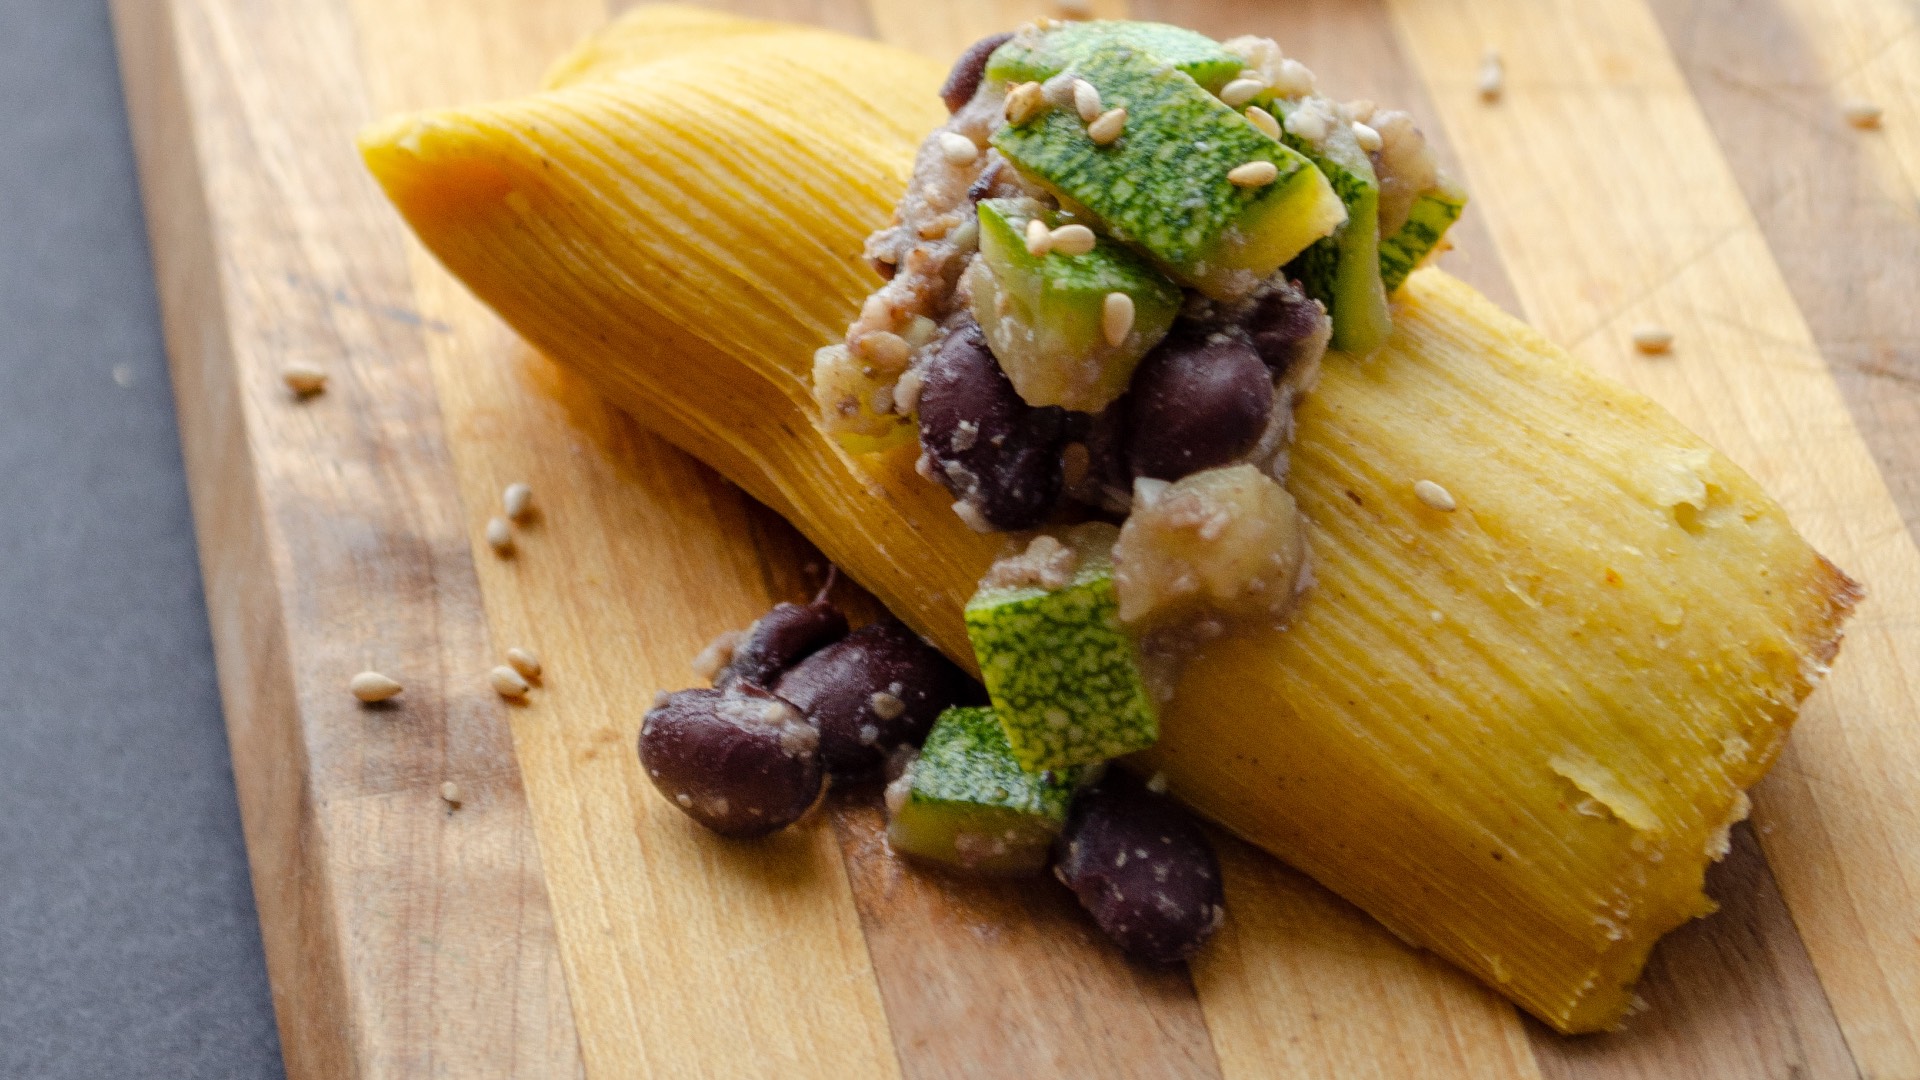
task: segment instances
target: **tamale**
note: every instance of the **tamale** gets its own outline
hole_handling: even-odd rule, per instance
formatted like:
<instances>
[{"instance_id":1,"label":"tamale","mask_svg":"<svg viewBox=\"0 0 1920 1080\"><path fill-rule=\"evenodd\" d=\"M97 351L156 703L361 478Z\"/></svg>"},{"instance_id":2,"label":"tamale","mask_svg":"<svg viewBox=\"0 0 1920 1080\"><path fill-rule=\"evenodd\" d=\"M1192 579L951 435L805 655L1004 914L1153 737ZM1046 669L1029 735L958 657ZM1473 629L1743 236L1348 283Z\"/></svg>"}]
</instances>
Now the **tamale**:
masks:
<instances>
[{"instance_id":1,"label":"tamale","mask_svg":"<svg viewBox=\"0 0 1920 1080\"><path fill-rule=\"evenodd\" d=\"M1598 377L1459 282L1429 269L1413 274L1395 304L1393 338L1364 363L1334 353L1301 411L1289 486L1309 520L1316 582L1285 629L1222 639L1190 662L1143 767L1164 769L1175 792L1219 823L1316 877L1412 942L1451 958L1563 1032L1616 1024L1653 941L1678 923L1711 910L1702 877L1834 653L1858 587L1808 546L1753 480L1646 398ZM643 9L557 68L551 89L513 102L400 117L362 137L365 160L426 247L528 340L783 515L899 615L964 664L973 661L960 611L1004 539L974 533L951 512L945 492L913 474L913 447L854 458L816 429L808 377L813 350L838 339L878 279L860 253L906 185L917 140L941 120L937 67L893 49L814 30L693 26L681 9ZM1444 485L1458 509L1443 513L1415 497L1420 480ZM653 28L678 35L673 51L647 45Z\"/></svg>"}]
</instances>

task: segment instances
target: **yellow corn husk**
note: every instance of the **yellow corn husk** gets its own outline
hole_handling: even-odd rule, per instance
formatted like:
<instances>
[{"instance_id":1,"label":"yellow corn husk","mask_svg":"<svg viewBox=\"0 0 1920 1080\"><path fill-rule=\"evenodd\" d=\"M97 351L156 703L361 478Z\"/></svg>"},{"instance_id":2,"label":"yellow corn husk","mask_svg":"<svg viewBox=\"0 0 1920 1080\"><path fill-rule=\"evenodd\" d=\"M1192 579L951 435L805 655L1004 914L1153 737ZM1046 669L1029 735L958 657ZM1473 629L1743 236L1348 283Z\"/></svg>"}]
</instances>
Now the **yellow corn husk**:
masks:
<instances>
[{"instance_id":1,"label":"yellow corn husk","mask_svg":"<svg viewBox=\"0 0 1920 1080\"><path fill-rule=\"evenodd\" d=\"M1445 274L1423 270L1406 286L1389 346L1363 364L1335 354L1302 411L1290 487L1310 521L1317 582L1286 630L1224 640L1189 665L1147 765L1165 770L1176 793L1223 825L1306 871L1413 942L1452 958L1563 1032L1615 1024L1653 941L1676 924L1709 911L1702 876L1835 650L1858 588L1808 546L1751 479L1639 394L1606 382ZM586 374L613 399L779 511L898 614L963 662L971 662L960 609L1002 541L973 533L949 510L946 493L912 473L913 447L854 459L814 427L808 381L812 351L838 338L878 279L860 257L864 236L887 218L907 179L915 142L941 118L934 66L885 47L818 32L772 28L647 52L650 19L687 35L684 15L641 12L561 69L565 85L515 102L396 118L362 137L366 161L425 245L537 347ZM1414 498L1422 478L1445 485L1460 509L1442 514Z\"/></svg>"}]
</instances>

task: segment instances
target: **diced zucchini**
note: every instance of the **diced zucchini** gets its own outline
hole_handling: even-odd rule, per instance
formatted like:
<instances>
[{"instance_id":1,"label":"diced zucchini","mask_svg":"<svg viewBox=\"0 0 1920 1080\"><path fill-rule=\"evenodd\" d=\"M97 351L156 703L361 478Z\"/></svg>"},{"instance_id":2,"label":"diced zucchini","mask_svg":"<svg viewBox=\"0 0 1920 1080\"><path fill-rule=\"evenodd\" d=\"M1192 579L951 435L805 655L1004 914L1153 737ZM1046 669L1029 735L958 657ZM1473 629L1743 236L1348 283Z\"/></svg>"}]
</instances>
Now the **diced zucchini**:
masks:
<instances>
[{"instance_id":1,"label":"diced zucchini","mask_svg":"<svg viewBox=\"0 0 1920 1080\"><path fill-rule=\"evenodd\" d=\"M1110 235L1137 248L1171 277L1220 299L1241 295L1346 219L1345 207L1323 174L1302 155L1255 130L1245 119L1186 75L1131 47L1119 46L1077 60L1075 70L1100 90L1106 104L1128 109L1124 133L1109 146L1096 145L1079 116L1070 109L1050 108L1020 124L1002 124L990 138L994 146L1024 173L1056 194L1070 210L1089 215ZM1227 178L1230 171L1253 162L1273 163L1278 176L1262 187L1240 187Z\"/></svg>"},{"instance_id":2,"label":"diced zucchini","mask_svg":"<svg viewBox=\"0 0 1920 1080\"><path fill-rule=\"evenodd\" d=\"M988 80L1010 82L1044 81L1099 52L1123 47L1132 49L1160 63L1186 73L1210 93L1217 91L1246 66L1245 61L1209 37L1188 29L1162 23L1134 21L1091 21L1070 23L1050 31L1018 35L993 53L984 73Z\"/></svg>"},{"instance_id":3,"label":"diced zucchini","mask_svg":"<svg viewBox=\"0 0 1920 1080\"><path fill-rule=\"evenodd\" d=\"M1319 145L1283 131L1283 141L1306 156L1325 174L1347 208L1348 219L1330 236L1316 242L1289 265L1288 275L1300 281L1306 292L1327 306L1333 328L1332 348L1365 356L1383 344L1391 331L1391 319L1380 272L1378 219L1379 185L1369 157L1346 125L1337 125ZM1281 118L1297 105L1269 96L1263 104Z\"/></svg>"},{"instance_id":4,"label":"diced zucchini","mask_svg":"<svg viewBox=\"0 0 1920 1080\"><path fill-rule=\"evenodd\" d=\"M837 440L850 454L877 453L912 441L917 433L912 418L892 412L879 412L875 405L884 402L891 408L893 382L863 367L841 343L816 350L813 369L813 390L823 429Z\"/></svg>"},{"instance_id":5,"label":"diced zucchini","mask_svg":"<svg viewBox=\"0 0 1920 1080\"><path fill-rule=\"evenodd\" d=\"M1164 337L1178 313L1182 298L1179 288L1122 245L1107 240L1085 254L1069 255L1054 251L1038 257L1031 254L1023 236L1030 220L1037 216L1051 229L1067 220L1029 200L999 199L979 203L980 257L969 270L973 311L997 360L1022 398L1032 406L1057 406L1090 413L1100 411L1124 392L1140 359ZM1109 294L1127 294L1134 307L1132 327L1117 347L1109 344L1104 331L1104 312Z\"/></svg>"},{"instance_id":6,"label":"diced zucchini","mask_svg":"<svg viewBox=\"0 0 1920 1080\"><path fill-rule=\"evenodd\" d=\"M1098 522L1069 530L1062 537L1075 553L1071 579L1057 589L1035 584L997 585L992 571L965 608L965 623L990 697L1017 761L1031 771L1103 761L1151 746L1158 738L1157 710L1142 673L1137 646L1118 621L1111 552L1118 530Z\"/></svg>"},{"instance_id":7,"label":"diced zucchini","mask_svg":"<svg viewBox=\"0 0 1920 1080\"><path fill-rule=\"evenodd\" d=\"M917 758L898 782L905 793L890 788L888 842L896 851L978 874L1013 875L1037 873L1046 866L1051 843L1063 826L1081 769L1028 772L1015 760L999 720L990 708L954 707L941 714Z\"/></svg>"},{"instance_id":8,"label":"diced zucchini","mask_svg":"<svg viewBox=\"0 0 1920 1080\"><path fill-rule=\"evenodd\" d=\"M1384 288L1389 295L1399 289L1409 274L1438 248L1448 229L1461 215L1468 200L1465 191L1444 177L1439 184L1415 197L1407 222L1391 236L1382 240L1379 255L1380 271Z\"/></svg>"}]
</instances>

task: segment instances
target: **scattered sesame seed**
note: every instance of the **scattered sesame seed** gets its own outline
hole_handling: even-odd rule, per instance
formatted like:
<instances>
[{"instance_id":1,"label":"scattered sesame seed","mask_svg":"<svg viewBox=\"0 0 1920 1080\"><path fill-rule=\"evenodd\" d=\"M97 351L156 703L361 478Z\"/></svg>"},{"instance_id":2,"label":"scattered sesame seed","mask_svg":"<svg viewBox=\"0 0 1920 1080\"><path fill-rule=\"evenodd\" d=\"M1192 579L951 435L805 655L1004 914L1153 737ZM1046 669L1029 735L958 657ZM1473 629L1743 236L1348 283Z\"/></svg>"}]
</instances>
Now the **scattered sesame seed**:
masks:
<instances>
[{"instance_id":1,"label":"scattered sesame seed","mask_svg":"<svg viewBox=\"0 0 1920 1080\"><path fill-rule=\"evenodd\" d=\"M873 713L882 720L893 720L905 712L905 701L897 695L888 691L877 691L870 695L869 704Z\"/></svg>"},{"instance_id":2,"label":"scattered sesame seed","mask_svg":"<svg viewBox=\"0 0 1920 1080\"><path fill-rule=\"evenodd\" d=\"M440 797L449 805L456 808L462 804L462 793L458 784L453 781L449 780L442 783L440 787Z\"/></svg>"},{"instance_id":3,"label":"scattered sesame seed","mask_svg":"<svg viewBox=\"0 0 1920 1080\"><path fill-rule=\"evenodd\" d=\"M1352 133L1362 150L1370 153L1380 150L1383 145L1383 139L1377 130L1365 123L1354 121L1351 126Z\"/></svg>"},{"instance_id":4,"label":"scattered sesame seed","mask_svg":"<svg viewBox=\"0 0 1920 1080\"><path fill-rule=\"evenodd\" d=\"M352 694L362 702L373 703L387 700L401 693L403 688L399 682L378 672L369 670L358 673L351 678L350 687Z\"/></svg>"},{"instance_id":5,"label":"scattered sesame seed","mask_svg":"<svg viewBox=\"0 0 1920 1080\"><path fill-rule=\"evenodd\" d=\"M1491 103L1500 97L1504 88L1504 64L1499 50L1489 46L1484 52L1479 72L1477 87L1480 97L1485 101Z\"/></svg>"},{"instance_id":6,"label":"scattered sesame seed","mask_svg":"<svg viewBox=\"0 0 1920 1080\"><path fill-rule=\"evenodd\" d=\"M530 691L530 685L526 678L511 666L501 665L493 668L489 674L489 681L493 689L503 697L515 699L524 697Z\"/></svg>"},{"instance_id":7,"label":"scattered sesame seed","mask_svg":"<svg viewBox=\"0 0 1920 1080\"><path fill-rule=\"evenodd\" d=\"M1091 229L1081 224L1067 224L1051 231L1051 250L1070 256L1084 255L1094 250L1097 243L1097 237Z\"/></svg>"},{"instance_id":8,"label":"scattered sesame seed","mask_svg":"<svg viewBox=\"0 0 1920 1080\"><path fill-rule=\"evenodd\" d=\"M1080 19L1090 18L1093 13L1092 0L1056 0L1056 5L1059 11L1066 17Z\"/></svg>"},{"instance_id":9,"label":"scattered sesame seed","mask_svg":"<svg viewBox=\"0 0 1920 1080\"><path fill-rule=\"evenodd\" d=\"M504 557L511 554L515 547L514 539L507 521L503 518L495 517L489 520L485 528L485 539L489 546L499 555Z\"/></svg>"},{"instance_id":10,"label":"scattered sesame seed","mask_svg":"<svg viewBox=\"0 0 1920 1080\"><path fill-rule=\"evenodd\" d=\"M1041 84L1037 82L1026 82L1013 87L1007 97L1005 105L1005 116L1009 122L1017 125L1026 123L1039 115L1046 110L1047 104Z\"/></svg>"},{"instance_id":11,"label":"scattered sesame seed","mask_svg":"<svg viewBox=\"0 0 1920 1080\"><path fill-rule=\"evenodd\" d=\"M1104 301L1102 325L1104 338L1111 347L1118 348L1123 344L1132 330L1136 313L1135 304L1131 296L1123 292L1114 291L1107 294Z\"/></svg>"},{"instance_id":12,"label":"scattered sesame seed","mask_svg":"<svg viewBox=\"0 0 1920 1080\"><path fill-rule=\"evenodd\" d=\"M1457 507L1456 500L1446 488L1435 482L1423 479L1416 482L1414 486L1414 492L1421 503L1434 510L1444 512L1453 512Z\"/></svg>"},{"instance_id":13,"label":"scattered sesame seed","mask_svg":"<svg viewBox=\"0 0 1920 1080\"><path fill-rule=\"evenodd\" d=\"M1155 794L1165 794L1168 789L1168 781L1163 771L1155 771L1146 783L1146 789Z\"/></svg>"},{"instance_id":14,"label":"scattered sesame seed","mask_svg":"<svg viewBox=\"0 0 1920 1080\"><path fill-rule=\"evenodd\" d=\"M979 157L979 149L972 139L958 132L948 131L940 134L938 143L941 154L948 163L958 166L964 166L973 163Z\"/></svg>"},{"instance_id":15,"label":"scattered sesame seed","mask_svg":"<svg viewBox=\"0 0 1920 1080\"><path fill-rule=\"evenodd\" d=\"M1119 139L1123 133L1127 118L1127 110L1123 107L1116 107L1101 114L1088 125L1088 135L1095 144L1103 146L1111 144Z\"/></svg>"},{"instance_id":16,"label":"scattered sesame seed","mask_svg":"<svg viewBox=\"0 0 1920 1080\"><path fill-rule=\"evenodd\" d=\"M1225 85L1219 92L1220 99L1227 105L1236 109L1246 104L1267 88L1265 80L1256 78L1236 78Z\"/></svg>"},{"instance_id":17,"label":"scattered sesame seed","mask_svg":"<svg viewBox=\"0 0 1920 1080\"><path fill-rule=\"evenodd\" d=\"M1043 220L1035 218L1029 221L1025 231L1025 246L1029 253L1036 258L1043 257L1052 249L1052 231Z\"/></svg>"},{"instance_id":18,"label":"scattered sesame seed","mask_svg":"<svg viewBox=\"0 0 1920 1080\"><path fill-rule=\"evenodd\" d=\"M1271 161L1251 161L1236 167L1227 174L1228 180L1234 185L1245 188L1263 187L1274 182L1278 176L1278 167Z\"/></svg>"},{"instance_id":19,"label":"scattered sesame seed","mask_svg":"<svg viewBox=\"0 0 1920 1080\"><path fill-rule=\"evenodd\" d=\"M503 494L503 507L508 519L515 522L525 522L531 510L532 491L529 485L523 482L515 482L505 488Z\"/></svg>"},{"instance_id":20,"label":"scattered sesame seed","mask_svg":"<svg viewBox=\"0 0 1920 1080\"><path fill-rule=\"evenodd\" d=\"M515 647L508 649L506 655L508 663L513 669L528 680L538 679L542 671L542 665L538 655L527 649Z\"/></svg>"},{"instance_id":21,"label":"scattered sesame seed","mask_svg":"<svg viewBox=\"0 0 1920 1080\"><path fill-rule=\"evenodd\" d=\"M132 365L125 363L113 365L111 372L112 380L122 388L128 388L134 385L136 378L135 370Z\"/></svg>"},{"instance_id":22,"label":"scattered sesame seed","mask_svg":"<svg viewBox=\"0 0 1920 1080\"><path fill-rule=\"evenodd\" d=\"M1674 338L1673 333L1665 328L1655 325L1647 325L1635 329L1632 334L1632 341L1635 348L1642 353L1651 355L1664 353L1670 351Z\"/></svg>"},{"instance_id":23,"label":"scattered sesame seed","mask_svg":"<svg viewBox=\"0 0 1920 1080\"><path fill-rule=\"evenodd\" d=\"M1084 123L1090 124L1102 115L1104 107L1100 93L1091 83L1083 79L1075 79L1072 85L1074 105L1078 114Z\"/></svg>"},{"instance_id":24,"label":"scattered sesame seed","mask_svg":"<svg viewBox=\"0 0 1920 1080\"><path fill-rule=\"evenodd\" d=\"M302 397L312 396L325 391L329 375L319 367L303 364L294 364L284 368L282 372L282 382L296 395Z\"/></svg>"},{"instance_id":25,"label":"scattered sesame seed","mask_svg":"<svg viewBox=\"0 0 1920 1080\"><path fill-rule=\"evenodd\" d=\"M1878 128L1881 124L1884 112L1883 108L1877 104L1862 100L1856 100L1843 103L1842 114L1847 123L1856 128L1863 129Z\"/></svg>"},{"instance_id":26,"label":"scattered sesame seed","mask_svg":"<svg viewBox=\"0 0 1920 1080\"><path fill-rule=\"evenodd\" d=\"M1272 114L1265 109L1258 106L1249 106L1245 112L1245 116L1253 126L1271 139L1280 140L1282 132L1279 123Z\"/></svg>"}]
</instances>

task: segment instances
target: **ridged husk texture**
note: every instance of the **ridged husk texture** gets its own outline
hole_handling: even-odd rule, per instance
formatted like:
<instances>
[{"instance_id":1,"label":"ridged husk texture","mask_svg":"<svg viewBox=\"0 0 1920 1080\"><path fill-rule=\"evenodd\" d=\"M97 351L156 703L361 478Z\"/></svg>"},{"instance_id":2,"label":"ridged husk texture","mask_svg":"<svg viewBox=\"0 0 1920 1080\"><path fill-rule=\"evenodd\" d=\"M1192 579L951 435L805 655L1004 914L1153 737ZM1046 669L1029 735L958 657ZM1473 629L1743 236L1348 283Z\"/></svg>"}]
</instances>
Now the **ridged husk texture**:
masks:
<instances>
[{"instance_id":1,"label":"ridged husk texture","mask_svg":"<svg viewBox=\"0 0 1920 1080\"><path fill-rule=\"evenodd\" d=\"M1453 278L1422 270L1400 294L1390 344L1364 363L1335 354L1302 410L1290 487L1309 520L1316 582L1286 628L1224 638L1189 665L1145 766L1165 770L1174 792L1215 821L1299 867L1412 941L1454 960L1563 1032L1617 1023L1652 942L1678 923L1711 910L1702 877L1836 648L1857 587L1809 547L1752 479L1641 395L1604 381ZM935 66L887 46L669 7L632 14L556 68L547 90L512 102L399 117L363 135L365 160L426 247L531 342L786 517L890 608L963 662L972 662L960 611L1003 539L973 533L913 468L914 447L854 459L815 428L808 374L814 349L838 339L878 279L860 253L904 189L917 141L943 118ZM1460 508L1443 514L1415 499L1417 479L1444 484Z\"/></svg>"}]
</instances>

